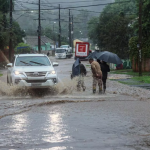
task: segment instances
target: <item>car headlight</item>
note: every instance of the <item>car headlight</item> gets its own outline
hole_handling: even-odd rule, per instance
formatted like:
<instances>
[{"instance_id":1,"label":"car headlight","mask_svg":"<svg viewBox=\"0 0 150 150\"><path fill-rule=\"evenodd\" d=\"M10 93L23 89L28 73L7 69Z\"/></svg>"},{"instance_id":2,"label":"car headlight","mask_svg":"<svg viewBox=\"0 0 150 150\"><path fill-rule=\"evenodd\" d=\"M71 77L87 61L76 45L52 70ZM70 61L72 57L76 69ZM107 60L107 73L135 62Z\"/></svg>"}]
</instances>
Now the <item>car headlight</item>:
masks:
<instances>
[{"instance_id":1,"label":"car headlight","mask_svg":"<svg viewBox=\"0 0 150 150\"><path fill-rule=\"evenodd\" d=\"M15 75L24 74L22 72L18 71L14 71Z\"/></svg>"},{"instance_id":2,"label":"car headlight","mask_svg":"<svg viewBox=\"0 0 150 150\"><path fill-rule=\"evenodd\" d=\"M56 74L56 71L53 70L53 71L48 72L51 74Z\"/></svg>"}]
</instances>

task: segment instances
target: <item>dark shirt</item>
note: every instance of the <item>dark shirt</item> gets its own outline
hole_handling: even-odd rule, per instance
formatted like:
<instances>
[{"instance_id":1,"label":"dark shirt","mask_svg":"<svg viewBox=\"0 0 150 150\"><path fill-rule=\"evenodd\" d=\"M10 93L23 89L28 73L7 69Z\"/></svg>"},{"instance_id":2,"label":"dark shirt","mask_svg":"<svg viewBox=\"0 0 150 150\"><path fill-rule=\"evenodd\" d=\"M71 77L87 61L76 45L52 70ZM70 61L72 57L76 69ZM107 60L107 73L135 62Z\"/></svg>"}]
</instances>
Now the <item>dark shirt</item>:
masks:
<instances>
[{"instance_id":1,"label":"dark shirt","mask_svg":"<svg viewBox=\"0 0 150 150\"><path fill-rule=\"evenodd\" d=\"M84 65L80 63L80 74L86 76L87 73L86 69Z\"/></svg>"},{"instance_id":2,"label":"dark shirt","mask_svg":"<svg viewBox=\"0 0 150 150\"><path fill-rule=\"evenodd\" d=\"M110 70L109 65L102 63L99 65L101 66L101 70L103 75L103 79L107 79L108 72L110 72Z\"/></svg>"},{"instance_id":3,"label":"dark shirt","mask_svg":"<svg viewBox=\"0 0 150 150\"><path fill-rule=\"evenodd\" d=\"M74 65L73 63L72 70L72 78L80 75L86 76L87 71L86 70L85 66L84 65L80 63L78 66L74 67Z\"/></svg>"}]
</instances>

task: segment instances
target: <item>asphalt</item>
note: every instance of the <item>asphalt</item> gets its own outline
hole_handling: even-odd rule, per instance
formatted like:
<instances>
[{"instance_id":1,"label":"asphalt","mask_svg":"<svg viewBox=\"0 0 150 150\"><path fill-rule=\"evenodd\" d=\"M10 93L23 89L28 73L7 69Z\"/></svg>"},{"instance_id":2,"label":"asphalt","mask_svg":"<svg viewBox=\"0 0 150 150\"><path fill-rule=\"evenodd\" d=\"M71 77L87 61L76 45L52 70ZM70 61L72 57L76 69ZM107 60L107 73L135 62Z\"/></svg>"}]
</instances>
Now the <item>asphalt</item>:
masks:
<instances>
[{"instance_id":1,"label":"asphalt","mask_svg":"<svg viewBox=\"0 0 150 150\"><path fill-rule=\"evenodd\" d=\"M88 70L88 74L85 78L86 92L77 92L76 87L76 80L71 81L70 76L72 65L74 61L73 59L56 60L51 58L52 61L57 61L60 67L56 67L60 81L56 88L56 93L50 90L46 91L35 91L31 96L29 91L21 90L17 87L10 87L6 85L6 70L3 72L4 76L0 78L0 138L0 149L3 150L80 150L150 150L150 114L150 94L149 90L144 89L121 84L115 81L107 80L107 89L106 94L97 94L93 95L92 90L92 76L88 62L83 62ZM113 75L109 75L110 78Z\"/></svg>"}]
</instances>

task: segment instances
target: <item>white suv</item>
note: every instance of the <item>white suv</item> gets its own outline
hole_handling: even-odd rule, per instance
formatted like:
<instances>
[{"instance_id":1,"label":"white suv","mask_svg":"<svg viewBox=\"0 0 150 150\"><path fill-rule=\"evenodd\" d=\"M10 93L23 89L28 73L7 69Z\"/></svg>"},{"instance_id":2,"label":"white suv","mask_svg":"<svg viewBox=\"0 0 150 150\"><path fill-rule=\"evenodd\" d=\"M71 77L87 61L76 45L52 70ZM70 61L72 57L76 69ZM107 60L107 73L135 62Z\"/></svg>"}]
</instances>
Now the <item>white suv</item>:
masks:
<instances>
[{"instance_id":1,"label":"white suv","mask_svg":"<svg viewBox=\"0 0 150 150\"><path fill-rule=\"evenodd\" d=\"M7 74L7 83L11 85L17 84L18 86L36 88L47 88L54 85L58 82L58 79L56 71L55 71L53 66L58 66L58 63L54 63L52 64L48 57L46 55L42 54L19 54L21 55L16 55L15 58L14 64L11 63L7 64L8 69Z\"/></svg>"}]
</instances>

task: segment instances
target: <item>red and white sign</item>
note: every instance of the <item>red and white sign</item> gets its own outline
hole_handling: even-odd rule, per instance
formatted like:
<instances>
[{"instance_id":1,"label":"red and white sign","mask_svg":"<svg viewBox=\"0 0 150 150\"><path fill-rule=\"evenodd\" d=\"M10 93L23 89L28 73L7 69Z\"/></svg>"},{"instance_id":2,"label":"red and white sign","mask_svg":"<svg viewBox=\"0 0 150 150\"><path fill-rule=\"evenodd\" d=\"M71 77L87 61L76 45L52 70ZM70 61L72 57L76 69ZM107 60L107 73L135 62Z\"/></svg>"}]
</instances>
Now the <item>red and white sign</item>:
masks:
<instances>
[{"instance_id":1,"label":"red and white sign","mask_svg":"<svg viewBox=\"0 0 150 150\"><path fill-rule=\"evenodd\" d=\"M89 43L87 42L78 42L76 43L75 52L75 56L80 57L87 57L89 53Z\"/></svg>"}]
</instances>

